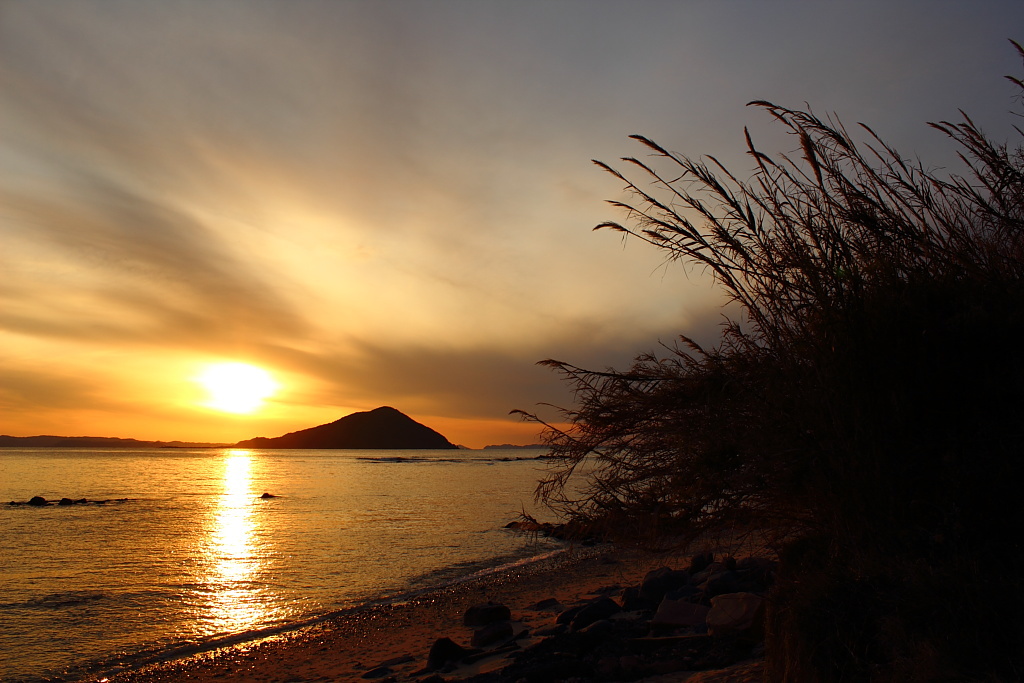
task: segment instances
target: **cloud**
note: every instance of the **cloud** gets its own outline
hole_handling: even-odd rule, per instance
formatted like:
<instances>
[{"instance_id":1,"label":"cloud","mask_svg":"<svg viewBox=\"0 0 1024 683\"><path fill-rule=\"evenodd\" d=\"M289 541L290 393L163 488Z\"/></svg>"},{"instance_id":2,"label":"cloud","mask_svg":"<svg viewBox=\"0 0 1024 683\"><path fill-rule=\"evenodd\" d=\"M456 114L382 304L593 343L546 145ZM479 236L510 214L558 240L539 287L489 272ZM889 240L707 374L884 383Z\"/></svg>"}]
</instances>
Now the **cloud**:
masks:
<instances>
[{"instance_id":1,"label":"cloud","mask_svg":"<svg viewBox=\"0 0 1024 683\"><path fill-rule=\"evenodd\" d=\"M251 335L272 335L274 330L288 330L290 334L301 334L306 326L302 315L283 297L281 283L268 283L252 265L235 257L229 248L192 216L156 197L139 196L123 186L112 185L93 175L77 179L75 196L33 197L6 191L0 194L7 229L23 247L6 251L3 259L10 278L0 294L11 302L0 308L0 326L27 333L70 337L121 344L136 341L236 340ZM38 265L38 252L44 252L46 262Z\"/></svg>"},{"instance_id":2,"label":"cloud","mask_svg":"<svg viewBox=\"0 0 1024 683\"><path fill-rule=\"evenodd\" d=\"M864 119L898 147L928 160L938 138L923 121L955 115L955 106L987 102L977 120L998 122L1011 103L1001 76L1017 67L1002 34L1022 13L1010 4L932 8L929 3L833 5L622 3L325 2L255 3L244 1L152 3L118 0L47 3L12 0L0 15L0 270L0 327L23 341L52 344L70 361L102 347L140 352L161 368L171 355L247 356L315 379L304 399L316 404L407 402L425 414L490 417L540 402L572 400L556 376L533 362L551 356L587 367L618 366L682 332L716 338L719 294L699 274L661 267L664 255L589 228L618 215L601 202L619 194L621 185L588 163L644 152L625 137L640 132L691 155L714 154L742 177L749 168L741 132L747 124L768 152L793 146L764 116L742 106L758 96L841 114L848 123ZM6 360L24 400L63 405L46 370ZM137 369L113 359L103 370L115 384ZM69 396L103 403L88 385L70 383ZM38 369L39 393L32 399L30 381Z\"/></svg>"},{"instance_id":3,"label":"cloud","mask_svg":"<svg viewBox=\"0 0 1024 683\"><path fill-rule=\"evenodd\" d=\"M42 409L78 409L84 405L99 406L113 406L115 403L104 397L102 387L95 386L88 380L65 373L38 368L27 370L0 367L0 407L8 417L15 412L30 412Z\"/></svg>"},{"instance_id":4,"label":"cloud","mask_svg":"<svg viewBox=\"0 0 1024 683\"><path fill-rule=\"evenodd\" d=\"M668 328L659 334L630 328L600 329L595 325L564 330L557 340L535 347L501 348L493 345L476 347L440 346L435 343L388 344L379 340L355 339L343 349L297 349L293 347L266 346L257 355L266 364L319 380L292 400L309 405L341 405L368 409L386 402L411 412L452 417L488 419L507 415L513 409L536 410L554 419L554 411L542 405L569 406L572 401L571 387L550 369L536 364L549 357L594 370L625 369L640 352L668 353L661 345L672 346L679 332ZM711 348L721 334L721 311L708 311L702 317L693 319L685 331Z\"/></svg>"}]
</instances>

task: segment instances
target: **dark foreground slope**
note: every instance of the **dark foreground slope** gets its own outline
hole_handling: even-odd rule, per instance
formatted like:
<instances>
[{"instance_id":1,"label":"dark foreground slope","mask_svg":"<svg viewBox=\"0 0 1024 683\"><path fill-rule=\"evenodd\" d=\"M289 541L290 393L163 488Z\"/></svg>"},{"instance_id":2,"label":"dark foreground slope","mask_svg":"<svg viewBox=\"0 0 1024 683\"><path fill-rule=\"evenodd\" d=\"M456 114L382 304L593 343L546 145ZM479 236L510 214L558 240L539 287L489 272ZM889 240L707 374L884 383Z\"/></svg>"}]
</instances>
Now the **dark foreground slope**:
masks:
<instances>
[{"instance_id":1,"label":"dark foreground slope","mask_svg":"<svg viewBox=\"0 0 1024 683\"><path fill-rule=\"evenodd\" d=\"M351 414L334 422L272 438L259 437L238 442L235 446L252 448L311 449L453 449L457 447L441 434L418 422L392 407L380 407L370 411Z\"/></svg>"}]
</instances>

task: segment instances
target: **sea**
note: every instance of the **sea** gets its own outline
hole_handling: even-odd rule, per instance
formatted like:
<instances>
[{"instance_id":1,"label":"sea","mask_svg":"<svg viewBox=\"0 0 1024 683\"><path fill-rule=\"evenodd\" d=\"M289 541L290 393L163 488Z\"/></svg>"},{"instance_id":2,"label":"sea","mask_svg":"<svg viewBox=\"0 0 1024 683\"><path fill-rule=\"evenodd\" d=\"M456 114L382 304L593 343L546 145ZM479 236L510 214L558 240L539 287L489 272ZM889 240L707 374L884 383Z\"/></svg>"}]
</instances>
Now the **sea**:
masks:
<instances>
[{"instance_id":1,"label":"sea","mask_svg":"<svg viewBox=\"0 0 1024 683\"><path fill-rule=\"evenodd\" d=\"M117 670L223 640L237 642L300 625L323 616L441 586L506 565L526 562L560 552L560 542L503 528L525 513L551 521L552 515L534 503L533 491L548 461L535 457L544 451L519 449L383 451L379 450L99 449L0 448L0 681L41 681L57 677L76 678ZM89 501L72 505L7 505L7 501L23 502L35 497Z\"/></svg>"}]
</instances>

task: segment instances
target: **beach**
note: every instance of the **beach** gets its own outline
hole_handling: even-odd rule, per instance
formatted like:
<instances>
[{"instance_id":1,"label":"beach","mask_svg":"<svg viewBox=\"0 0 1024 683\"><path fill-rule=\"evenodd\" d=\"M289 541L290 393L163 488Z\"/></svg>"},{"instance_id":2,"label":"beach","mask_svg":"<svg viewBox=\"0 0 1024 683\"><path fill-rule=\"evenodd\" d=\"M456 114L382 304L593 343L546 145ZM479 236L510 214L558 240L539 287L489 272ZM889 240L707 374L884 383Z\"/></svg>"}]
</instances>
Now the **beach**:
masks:
<instances>
[{"instance_id":1,"label":"beach","mask_svg":"<svg viewBox=\"0 0 1024 683\"><path fill-rule=\"evenodd\" d=\"M686 665L704 671L735 663L735 653L722 653L700 633L666 634L703 652L698 656L646 639L650 630L636 614L649 621L659 603L627 608L628 596L652 569L688 569L692 558L609 546L582 547L509 525L520 514L536 480L538 464L515 453L195 451L6 451L0 459L10 500L68 495L90 501L73 505L7 505L2 509L8 539L22 550L18 561L0 569L6 598L2 606L0 681L261 681L364 681L479 680L507 667L556 665L566 647L580 656L591 680L641 680L660 672L682 681ZM506 605L511 611L502 628L513 631L484 644L472 643L477 628L462 622L467 609L490 602ZM607 621L605 634L555 622L577 606L602 599L624 612ZM468 651L436 667L427 667L431 646L444 637ZM720 560L748 555L746 547L701 544ZM708 603L707 585L690 601ZM510 680L561 680L529 674ZM692 571L694 588L709 580Z\"/></svg>"},{"instance_id":2,"label":"beach","mask_svg":"<svg viewBox=\"0 0 1024 683\"><path fill-rule=\"evenodd\" d=\"M112 683L157 683L181 681L284 683L306 681L419 681L462 680L499 670L510 663L512 655L545 640L540 634L553 627L559 612L605 596L620 600L625 588L638 585L649 571L666 566L685 566L685 559L638 551L576 549L544 561L514 567L435 590L404 601L354 610L300 629L254 642L240 643L128 671L108 673L88 681L108 679ZM490 602L508 605L515 630L527 633L509 645L482 648L482 652L434 672L426 666L431 646L442 637L468 648L475 629L464 625L463 618L468 608ZM762 681L760 663L756 657L707 671L669 671L643 680L744 682Z\"/></svg>"}]
</instances>

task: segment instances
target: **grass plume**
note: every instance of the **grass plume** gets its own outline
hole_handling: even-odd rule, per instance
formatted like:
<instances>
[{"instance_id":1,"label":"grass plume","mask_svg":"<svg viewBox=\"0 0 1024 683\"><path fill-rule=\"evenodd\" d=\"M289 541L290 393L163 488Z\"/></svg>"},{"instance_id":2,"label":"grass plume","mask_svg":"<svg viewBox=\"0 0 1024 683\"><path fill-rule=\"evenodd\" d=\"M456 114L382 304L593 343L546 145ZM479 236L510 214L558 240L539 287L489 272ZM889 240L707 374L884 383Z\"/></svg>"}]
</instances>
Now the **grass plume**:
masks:
<instances>
[{"instance_id":1,"label":"grass plume","mask_svg":"<svg viewBox=\"0 0 1024 683\"><path fill-rule=\"evenodd\" d=\"M590 371L562 361L547 360L575 389L575 405L563 410L568 429L546 425L544 435L557 463L540 484L537 495L562 514L631 538L690 538L734 528L758 529L776 541L784 566L769 614L769 676L778 681L1017 680L1024 678L1024 630L1021 626L1024 509L1017 501L1024 476L1024 363L1018 350L1024 338L1024 160L1021 147L994 142L970 119L930 124L956 145L965 168L960 175L939 175L903 156L865 125L857 127L858 141L837 119L757 101L798 143L799 156L763 153L747 134L747 150L757 170L742 181L711 156L694 160L640 135L632 136L647 155L598 166L624 183L629 199L609 202L626 217L598 225L661 249L667 259L707 269L740 313L725 323L719 346L706 350L685 336L659 352L640 355L627 370Z\"/></svg>"}]
</instances>

